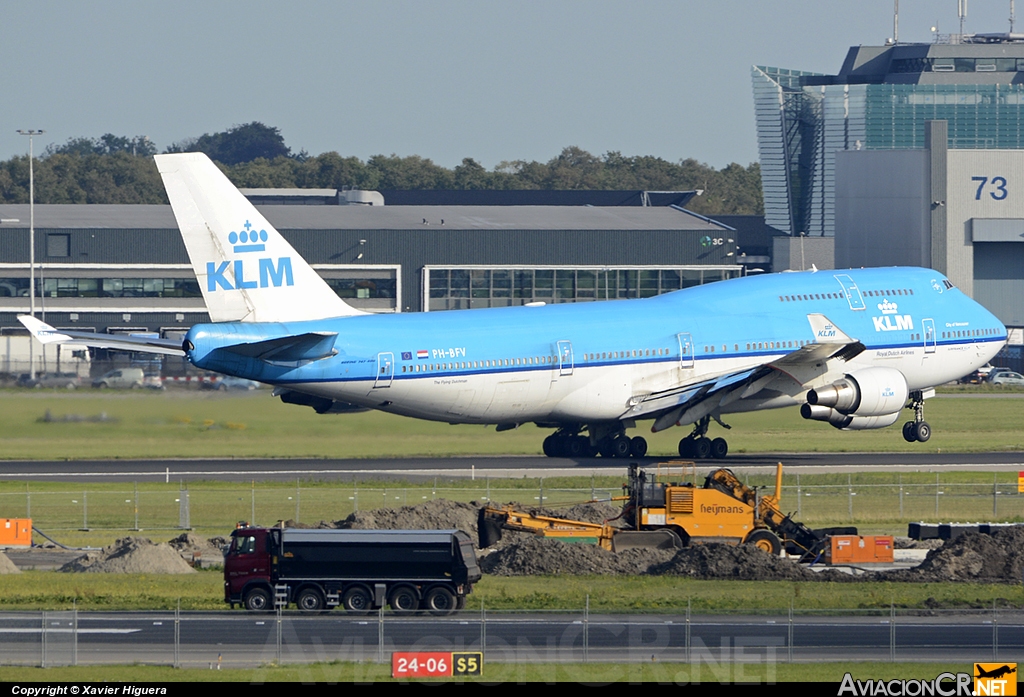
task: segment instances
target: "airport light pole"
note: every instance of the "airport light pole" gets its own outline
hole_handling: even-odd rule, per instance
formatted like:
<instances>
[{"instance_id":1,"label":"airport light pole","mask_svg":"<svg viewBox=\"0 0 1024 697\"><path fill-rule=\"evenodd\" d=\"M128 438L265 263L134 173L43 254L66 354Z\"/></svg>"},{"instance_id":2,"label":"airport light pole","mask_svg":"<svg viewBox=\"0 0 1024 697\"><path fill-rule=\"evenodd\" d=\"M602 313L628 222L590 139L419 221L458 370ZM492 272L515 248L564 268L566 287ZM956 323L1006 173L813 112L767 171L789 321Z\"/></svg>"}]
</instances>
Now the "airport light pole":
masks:
<instances>
[{"instance_id":1,"label":"airport light pole","mask_svg":"<svg viewBox=\"0 0 1024 697\"><path fill-rule=\"evenodd\" d=\"M23 130L18 128L17 133L24 136L28 136L30 145L29 156L29 172L30 224L29 228L30 284L29 288L30 306L30 316L35 317L35 244L34 221L34 164L33 136L44 134L44 130L33 129ZM30 342L30 378L34 380L35 376L34 357L32 342Z\"/></svg>"}]
</instances>

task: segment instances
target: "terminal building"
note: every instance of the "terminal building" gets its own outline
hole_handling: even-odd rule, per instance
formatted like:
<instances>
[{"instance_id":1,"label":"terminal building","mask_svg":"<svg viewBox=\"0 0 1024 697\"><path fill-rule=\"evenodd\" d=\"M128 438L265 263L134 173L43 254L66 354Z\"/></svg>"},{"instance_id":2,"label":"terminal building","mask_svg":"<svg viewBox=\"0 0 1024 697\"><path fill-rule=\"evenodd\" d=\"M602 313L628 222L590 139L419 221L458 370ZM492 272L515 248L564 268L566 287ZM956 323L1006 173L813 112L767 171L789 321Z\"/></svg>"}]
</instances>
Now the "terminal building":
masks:
<instances>
[{"instance_id":1,"label":"terminal building","mask_svg":"<svg viewBox=\"0 0 1024 697\"><path fill-rule=\"evenodd\" d=\"M835 268L906 265L930 267L947 275L957 287L986 306L1010 328L1010 344L997 361L1020 368L1024 328L1024 183L1024 36L1013 33L945 36L945 43L851 47L837 76L762 66L752 68L766 222L791 238L775 242L790 254L806 241L816 249L832 251Z\"/></svg>"}]
</instances>

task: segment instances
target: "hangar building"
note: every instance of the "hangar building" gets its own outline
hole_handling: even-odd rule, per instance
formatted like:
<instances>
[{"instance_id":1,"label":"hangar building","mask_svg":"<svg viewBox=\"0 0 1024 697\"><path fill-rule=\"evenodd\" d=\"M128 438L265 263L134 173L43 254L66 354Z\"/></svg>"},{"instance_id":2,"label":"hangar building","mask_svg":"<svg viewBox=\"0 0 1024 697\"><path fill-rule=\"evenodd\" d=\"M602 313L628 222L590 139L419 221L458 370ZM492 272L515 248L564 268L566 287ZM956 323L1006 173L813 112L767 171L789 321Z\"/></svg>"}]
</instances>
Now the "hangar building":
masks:
<instances>
[{"instance_id":1,"label":"hangar building","mask_svg":"<svg viewBox=\"0 0 1024 697\"><path fill-rule=\"evenodd\" d=\"M743 274L733 229L676 206L466 206L288 205L294 201L259 206L262 213L347 302L362 309L380 312L431 311L526 304L530 302L577 302L649 296ZM101 332L183 332L194 323L208 321L200 291L169 205L36 205L35 210L37 278L37 311L52 325ZM21 331L15 315L28 311L28 205L0 205L0 332Z\"/></svg>"}]
</instances>

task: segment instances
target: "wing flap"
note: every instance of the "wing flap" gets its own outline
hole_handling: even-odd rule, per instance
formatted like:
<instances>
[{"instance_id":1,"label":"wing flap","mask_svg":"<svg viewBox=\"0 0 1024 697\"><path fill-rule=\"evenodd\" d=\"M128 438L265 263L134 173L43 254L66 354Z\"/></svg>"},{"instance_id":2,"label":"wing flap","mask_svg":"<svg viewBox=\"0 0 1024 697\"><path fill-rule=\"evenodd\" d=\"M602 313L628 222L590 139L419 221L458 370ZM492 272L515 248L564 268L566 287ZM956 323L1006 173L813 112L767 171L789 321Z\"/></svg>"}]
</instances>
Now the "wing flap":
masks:
<instances>
[{"instance_id":1,"label":"wing flap","mask_svg":"<svg viewBox=\"0 0 1024 697\"><path fill-rule=\"evenodd\" d=\"M865 350L864 344L846 334L823 315L811 314L807 316L816 342L807 344L771 362L733 372L706 377L696 382L681 385L660 392L634 397L629 408L619 419L655 418L653 429L656 433L677 423L691 423L735 401L750 398L781 381L791 386L801 387L809 381L829 371L831 362L851 360Z\"/></svg>"}]
</instances>

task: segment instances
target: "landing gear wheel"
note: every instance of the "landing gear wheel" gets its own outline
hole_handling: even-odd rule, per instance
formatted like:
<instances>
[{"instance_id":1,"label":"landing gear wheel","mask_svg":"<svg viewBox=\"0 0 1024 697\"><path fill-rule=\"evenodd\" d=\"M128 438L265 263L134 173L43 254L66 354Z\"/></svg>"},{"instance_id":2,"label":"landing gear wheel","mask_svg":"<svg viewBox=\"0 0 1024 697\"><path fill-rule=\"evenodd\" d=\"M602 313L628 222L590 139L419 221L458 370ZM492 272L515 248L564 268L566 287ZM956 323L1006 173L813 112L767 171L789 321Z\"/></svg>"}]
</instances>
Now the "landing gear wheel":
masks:
<instances>
[{"instance_id":1,"label":"landing gear wheel","mask_svg":"<svg viewBox=\"0 0 1024 697\"><path fill-rule=\"evenodd\" d=\"M616 436L611 444L611 449L613 457L620 458L627 458L630 456L632 444L630 438L624 435Z\"/></svg>"},{"instance_id":2,"label":"landing gear wheel","mask_svg":"<svg viewBox=\"0 0 1024 697\"><path fill-rule=\"evenodd\" d=\"M247 593L244 599L244 606L246 610L257 612L269 610L271 607L271 601L270 594L265 588L254 588Z\"/></svg>"},{"instance_id":3,"label":"landing gear wheel","mask_svg":"<svg viewBox=\"0 0 1024 697\"><path fill-rule=\"evenodd\" d=\"M747 538L745 543L750 544L761 550L774 556L778 556L781 551L781 540L776 534L768 530L754 530Z\"/></svg>"},{"instance_id":4,"label":"landing gear wheel","mask_svg":"<svg viewBox=\"0 0 1024 697\"><path fill-rule=\"evenodd\" d=\"M566 439L565 455L572 458L585 457L589 448L589 443L587 438L582 436L572 436Z\"/></svg>"},{"instance_id":5,"label":"landing gear wheel","mask_svg":"<svg viewBox=\"0 0 1024 697\"><path fill-rule=\"evenodd\" d=\"M455 611L456 607L456 599L454 594L448 588L441 586L437 586L428 591L424 601L424 605L432 615L439 616L448 615Z\"/></svg>"},{"instance_id":6,"label":"landing gear wheel","mask_svg":"<svg viewBox=\"0 0 1024 697\"><path fill-rule=\"evenodd\" d=\"M716 459L723 459L727 456L728 450L728 442L723 438L716 438L711 441L711 456Z\"/></svg>"},{"instance_id":7,"label":"landing gear wheel","mask_svg":"<svg viewBox=\"0 0 1024 697\"><path fill-rule=\"evenodd\" d=\"M698 459L706 459L711 456L712 448L712 441L706 437L702 437L694 440L694 457Z\"/></svg>"},{"instance_id":8,"label":"landing gear wheel","mask_svg":"<svg viewBox=\"0 0 1024 697\"><path fill-rule=\"evenodd\" d=\"M408 586L398 586L391 591L388 598L388 604L395 613L401 615L406 615L414 613L419 608L419 599L414 589Z\"/></svg>"},{"instance_id":9,"label":"landing gear wheel","mask_svg":"<svg viewBox=\"0 0 1024 697\"><path fill-rule=\"evenodd\" d=\"M642 458L646 456L648 449L647 441L642 436L635 436L630 441L630 456L636 458Z\"/></svg>"},{"instance_id":10,"label":"landing gear wheel","mask_svg":"<svg viewBox=\"0 0 1024 697\"><path fill-rule=\"evenodd\" d=\"M542 447L543 453L548 457L558 457L558 439L553 435L549 435L544 439Z\"/></svg>"},{"instance_id":11,"label":"landing gear wheel","mask_svg":"<svg viewBox=\"0 0 1024 697\"><path fill-rule=\"evenodd\" d=\"M692 458L694 450L694 442L692 438L688 437L684 437L679 441L678 450L680 457L687 458Z\"/></svg>"},{"instance_id":12,"label":"landing gear wheel","mask_svg":"<svg viewBox=\"0 0 1024 697\"><path fill-rule=\"evenodd\" d=\"M366 614L372 610L372 598L368 590L360 585L347 590L344 594L342 600L342 604L345 610L354 614Z\"/></svg>"},{"instance_id":13,"label":"landing gear wheel","mask_svg":"<svg viewBox=\"0 0 1024 697\"><path fill-rule=\"evenodd\" d=\"M921 442L925 442L929 440L931 431L930 426L927 422L923 421L915 422L914 435L917 441Z\"/></svg>"},{"instance_id":14,"label":"landing gear wheel","mask_svg":"<svg viewBox=\"0 0 1024 697\"><path fill-rule=\"evenodd\" d=\"M903 425L902 432L903 438L908 442L915 442L918 441L914 432L916 428L916 423L912 421L908 421Z\"/></svg>"},{"instance_id":15,"label":"landing gear wheel","mask_svg":"<svg viewBox=\"0 0 1024 697\"><path fill-rule=\"evenodd\" d=\"M296 599L296 606L301 610L305 612L319 612L324 610L326 604L323 596L317 589L311 588L306 588L299 593Z\"/></svg>"}]
</instances>

